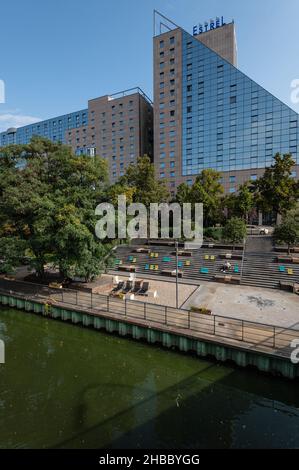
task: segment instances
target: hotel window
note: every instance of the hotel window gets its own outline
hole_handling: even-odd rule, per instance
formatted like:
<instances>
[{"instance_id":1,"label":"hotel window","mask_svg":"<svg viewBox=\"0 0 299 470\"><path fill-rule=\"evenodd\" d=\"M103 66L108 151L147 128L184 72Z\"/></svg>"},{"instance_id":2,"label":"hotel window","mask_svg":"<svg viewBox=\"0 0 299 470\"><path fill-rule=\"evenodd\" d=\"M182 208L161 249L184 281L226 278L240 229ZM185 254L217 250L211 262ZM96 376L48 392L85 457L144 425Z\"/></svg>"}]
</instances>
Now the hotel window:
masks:
<instances>
[{"instance_id":1,"label":"hotel window","mask_svg":"<svg viewBox=\"0 0 299 470\"><path fill-rule=\"evenodd\" d=\"M170 37L170 42L169 40L171 46L172 45L175 43L175 37Z\"/></svg>"},{"instance_id":2,"label":"hotel window","mask_svg":"<svg viewBox=\"0 0 299 470\"><path fill-rule=\"evenodd\" d=\"M175 110L171 110L170 113L171 118L172 117L175 116Z\"/></svg>"},{"instance_id":3,"label":"hotel window","mask_svg":"<svg viewBox=\"0 0 299 470\"><path fill-rule=\"evenodd\" d=\"M164 56L164 51L160 52L160 58L163 58Z\"/></svg>"},{"instance_id":4,"label":"hotel window","mask_svg":"<svg viewBox=\"0 0 299 470\"><path fill-rule=\"evenodd\" d=\"M235 193L236 192L236 188L235 187L231 187L229 190L230 193Z\"/></svg>"},{"instance_id":5,"label":"hotel window","mask_svg":"<svg viewBox=\"0 0 299 470\"><path fill-rule=\"evenodd\" d=\"M251 182L252 181L256 181L257 179L257 175L256 174L252 174L250 177Z\"/></svg>"},{"instance_id":6,"label":"hotel window","mask_svg":"<svg viewBox=\"0 0 299 470\"><path fill-rule=\"evenodd\" d=\"M165 163L163 162L164 163L160 163L160 168L163 169L165 168Z\"/></svg>"},{"instance_id":7,"label":"hotel window","mask_svg":"<svg viewBox=\"0 0 299 470\"><path fill-rule=\"evenodd\" d=\"M165 177L165 173L164 172L160 172L160 178L164 178Z\"/></svg>"},{"instance_id":8,"label":"hotel window","mask_svg":"<svg viewBox=\"0 0 299 470\"><path fill-rule=\"evenodd\" d=\"M174 168L175 166L175 161L171 161L170 164L170 168Z\"/></svg>"},{"instance_id":9,"label":"hotel window","mask_svg":"<svg viewBox=\"0 0 299 470\"><path fill-rule=\"evenodd\" d=\"M175 59L173 58L171 58L170 61L170 65L173 65L175 63Z\"/></svg>"},{"instance_id":10,"label":"hotel window","mask_svg":"<svg viewBox=\"0 0 299 470\"><path fill-rule=\"evenodd\" d=\"M161 40L159 44L161 49L162 48L164 47L164 40Z\"/></svg>"},{"instance_id":11,"label":"hotel window","mask_svg":"<svg viewBox=\"0 0 299 470\"><path fill-rule=\"evenodd\" d=\"M170 172L170 177L173 177L171 178L175 177L175 172L173 171Z\"/></svg>"}]
</instances>

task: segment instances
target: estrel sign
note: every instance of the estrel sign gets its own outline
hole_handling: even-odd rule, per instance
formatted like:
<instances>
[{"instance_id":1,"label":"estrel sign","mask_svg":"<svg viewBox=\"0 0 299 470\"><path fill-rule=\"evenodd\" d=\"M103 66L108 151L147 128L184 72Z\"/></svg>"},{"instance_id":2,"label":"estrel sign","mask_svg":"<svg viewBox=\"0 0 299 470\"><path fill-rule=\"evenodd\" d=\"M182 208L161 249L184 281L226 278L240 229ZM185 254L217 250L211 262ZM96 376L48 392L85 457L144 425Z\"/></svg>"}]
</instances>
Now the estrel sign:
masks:
<instances>
[{"instance_id":1,"label":"estrel sign","mask_svg":"<svg viewBox=\"0 0 299 470\"><path fill-rule=\"evenodd\" d=\"M212 30L219 28L225 25L224 18L223 16L219 17L216 17L216 20L211 19L209 22L205 22L204 24L199 24L194 26L193 29L193 34L194 36Z\"/></svg>"}]
</instances>

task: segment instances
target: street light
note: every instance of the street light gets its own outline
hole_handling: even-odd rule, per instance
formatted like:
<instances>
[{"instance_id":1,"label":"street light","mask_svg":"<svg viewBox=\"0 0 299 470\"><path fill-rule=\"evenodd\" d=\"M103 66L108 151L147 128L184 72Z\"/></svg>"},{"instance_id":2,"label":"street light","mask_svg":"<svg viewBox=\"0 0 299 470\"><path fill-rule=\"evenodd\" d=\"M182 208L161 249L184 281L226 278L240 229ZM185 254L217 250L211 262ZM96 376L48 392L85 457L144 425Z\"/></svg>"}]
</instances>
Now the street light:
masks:
<instances>
[{"instance_id":1,"label":"street light","mask_svg":"<svg viewBox=\"0 0 299 470\"><path fill-rule=\"evenodd\" d=\"M175 243L176 257L176 306L177 310L179 308L178 303L179 303L178 300L178 242L176 239Z\"/></svg>"}]
</instances>

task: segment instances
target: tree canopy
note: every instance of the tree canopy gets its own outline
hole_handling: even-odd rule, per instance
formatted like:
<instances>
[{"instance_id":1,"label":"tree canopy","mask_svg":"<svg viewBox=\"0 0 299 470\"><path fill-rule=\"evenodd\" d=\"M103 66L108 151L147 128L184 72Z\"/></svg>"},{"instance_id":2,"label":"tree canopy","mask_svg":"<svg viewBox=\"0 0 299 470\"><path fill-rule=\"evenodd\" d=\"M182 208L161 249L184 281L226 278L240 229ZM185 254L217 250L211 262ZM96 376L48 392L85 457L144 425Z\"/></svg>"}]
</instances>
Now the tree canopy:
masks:
<instances>
[{"instance_id":1,"label":"tree canopy","mask_svg":"<svg viewBox=\"0 0 299 470\"><path fill-rule=\"evenodd\" d=\"M258 207L265 212L273 211L275 215L284 215L295 206L299 198L299 182L292 178L292 170L295 164L295 162L290 154L284 154L282 157L278 152L274 158L274 163L266 169L263 176L254 183L255 195Z\"/></svg>"},{"instance_id":2,"label":"tree canopy","mask_svg":"<svg viewBox=\"0 0 299 470\"><path fill-rule=\"evenodd\" d=\"M0 234L6 241L6 261L7 265L13 265L25 252L29 253L30 264L42 278L44 274L44 268L47 263L51 263L59 269L64 278L81 274L87 279L101 272L103 256L109 247L101 244L94 234L95 219L94 210L96 206L104 197L107 181L107 165L100 157L74 156L69 146L34 137L29 145L14 145L0 150L1 155L0 162L1 169L0 178Z\"/></svg>"}]
</instances>

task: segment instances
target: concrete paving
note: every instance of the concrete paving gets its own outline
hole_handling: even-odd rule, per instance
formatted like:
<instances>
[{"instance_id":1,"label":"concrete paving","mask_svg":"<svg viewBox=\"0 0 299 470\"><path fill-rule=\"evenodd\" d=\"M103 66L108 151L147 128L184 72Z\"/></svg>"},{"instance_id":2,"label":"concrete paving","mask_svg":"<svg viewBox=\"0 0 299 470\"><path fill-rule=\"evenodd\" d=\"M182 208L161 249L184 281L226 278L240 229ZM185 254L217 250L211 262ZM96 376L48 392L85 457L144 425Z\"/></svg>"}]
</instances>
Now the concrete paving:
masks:
<instances>
[{"instance_id":1,"label":"concrete paving","mask_svg":"<svg viewBox=\"0 0 299 470\"><path fill-rule=\"evenodd\" d=\"M285 292L246 286L232 286L213 283L203 283L196 291L185 303L182 307L189 308L192 306L203 306L211 309L213 314L223 316L285 327L294 327L299 329L299 296L297 295Z\"/></svg>"}]
</instances>

